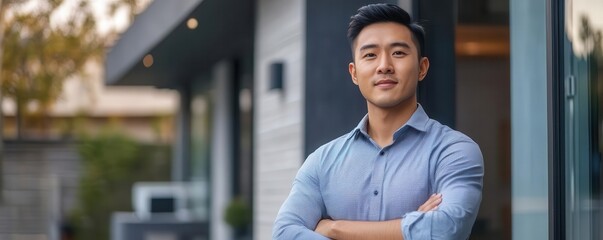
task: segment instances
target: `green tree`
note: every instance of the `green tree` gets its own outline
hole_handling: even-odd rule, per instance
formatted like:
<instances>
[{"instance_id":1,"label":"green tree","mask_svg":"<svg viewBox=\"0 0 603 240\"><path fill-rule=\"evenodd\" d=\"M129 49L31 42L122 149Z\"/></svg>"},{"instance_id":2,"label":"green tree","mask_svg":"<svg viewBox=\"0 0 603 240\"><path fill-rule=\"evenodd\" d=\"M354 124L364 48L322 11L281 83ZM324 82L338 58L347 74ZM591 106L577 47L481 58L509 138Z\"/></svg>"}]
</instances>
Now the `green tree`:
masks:
<instances>
[{"instance_id":1,"label":"green tree","mask_svg":"<svg viewBox=\"0 0 603 240\"><path fill-rule=\"evenodd\" d=\"M64 80L71 76L83 73L84 64L92 58L99 57L102 49L102 42L94 36L94 23L92 14L85 4L80 4L76 14L69 20L65 26L57 27L52 27L50 23L50 17L54 10L60 5L62 1L49 1L49 6L40 6L34 11L14 11L11 18L5 19L4 45L4 56L2 76L2 90L4 97L13 99L16 104L19 137L22 136L23 119L27 106L33 106L33 115L45 115L61 93Z\"/></svg>"},{"instance_id":2,"label":"green tree","mask_svg":"<svg viewBox=\"0 0 603 240\"><path fill-rule=\"evenodd\" d=\"M77 3L64 22L51 21L54 12L64 4L65 0L52 0L38 1L32 6L28 0L5 0L0 3L0 72L0 97L6 99L12 99L16 105L17 129L19 139L23 136L23 124L29 119L43 129L49 126L44 126L48 111L61 95L64 81L70 77L79 76L83 80L87 79L84 66L91 61L102 61L104 49L110 39L115 39L115 32L104 35L100 34L96 27L96 19L91 4L92 0L72 0ZM112 15L121 7L128 8L132 19L138 9L139 0L117 0L112 3L110 7Z\"/></svg>"},{"instance_id":3,"label":"green tree","mask_svg":"<svg viewBox=\"0 0 603 240\"><path fill-rule=\"evenodd\" d=\"M78 191L78 207L73 211L70 221L75 225L76 239L95 240L102 240L109 239L109 231L112 212L117 211L132 211L131 196L131 190L134 183L140 181L169 181L170 149L168 145L143 145L136 142L122 133L118 128L106 128L101 134L91 137L84 137L79 149L82 160L83 170Z\"/></svg>"}]
</instances>

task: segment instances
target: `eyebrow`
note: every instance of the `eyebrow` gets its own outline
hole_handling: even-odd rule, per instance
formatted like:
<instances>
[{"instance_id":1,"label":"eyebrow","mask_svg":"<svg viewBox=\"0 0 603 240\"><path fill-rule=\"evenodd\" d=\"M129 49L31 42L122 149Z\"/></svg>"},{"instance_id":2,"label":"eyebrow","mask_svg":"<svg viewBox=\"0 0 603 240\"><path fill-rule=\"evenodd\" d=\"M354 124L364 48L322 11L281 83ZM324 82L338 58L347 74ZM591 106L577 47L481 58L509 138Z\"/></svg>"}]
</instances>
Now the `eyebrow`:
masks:
<instances>
[{"instance_id":1,"label":"eyebrow","mask_svg":"<svg viewBox=\"0 0 603 240\"><path fill-rule=\"evenodd\" d=\"M359 48L359 51L362 51L367 49L376 48L378 47L377 44L366 44L368 45L364 45Z\"/></svg>"},{"instance_id":2,"label":"eyebrow","mask_svg":"<svg viewBox=\"0 0 603 240\"><path fill-rule=\"evenodd\" d=\"M410 45L408 43L404 42L395 42L390 44L390 47L400 47L408 49L411 49ZM363 51L364 50L373 48L377 48L379 46L376 44L368 44L361 46L359 49L359 51Z\"/></svg>"},{"instance_id":3,"label":"eyebrow","mask_svg":"<svg viewBox=\"0 0 603 240\"><path fill-rule=\"evenodd\" d=\"M404 42L395 42L389 45L392 47L400 47L408 49L411 49L410 45L408 43Z\"/></svg>"}]
</instances>

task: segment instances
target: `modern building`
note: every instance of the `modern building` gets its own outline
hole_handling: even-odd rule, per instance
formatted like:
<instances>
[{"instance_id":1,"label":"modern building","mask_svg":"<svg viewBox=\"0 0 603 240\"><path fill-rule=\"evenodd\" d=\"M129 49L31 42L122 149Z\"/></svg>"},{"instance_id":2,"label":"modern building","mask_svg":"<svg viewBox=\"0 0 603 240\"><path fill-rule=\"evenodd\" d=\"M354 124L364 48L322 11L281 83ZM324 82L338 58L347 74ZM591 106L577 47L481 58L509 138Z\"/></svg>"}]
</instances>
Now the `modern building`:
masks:
<instances>
[{"instance_id":1,"label":"modern building","mask_svg":"<svg viewBox=\"0 0 603 240\"><path fill-rule=\"evenodd\" d=\"M346 72L351 56L345 35L349 18L357 8L373 1L265 0L236 1L232 0L182 0L178 1L155 1L134 22L107 55L106 83L110 85L147 85L178 90L180 97L173 156L173 180L208 186L205 193L195 194L189 206L196 219L209 223L209 239L230 239L239 237L270 240L272 224L279 208L289 192L293 178L306 156L322 144L351 130L365 113L365 103ZM603 54L601 39L603 2L596 0L467 0L452 1L432 0L388 0L410 11L427 29L427 54L431 61L431 70L419 88L419 100L431 117L466 133L482 147L486 170L482 205L471 239L601 239L601 163ZM224 221L224 211L233 198L242 198L253 207L252 228L233 231Z\"/></svg>"}]
</instances>

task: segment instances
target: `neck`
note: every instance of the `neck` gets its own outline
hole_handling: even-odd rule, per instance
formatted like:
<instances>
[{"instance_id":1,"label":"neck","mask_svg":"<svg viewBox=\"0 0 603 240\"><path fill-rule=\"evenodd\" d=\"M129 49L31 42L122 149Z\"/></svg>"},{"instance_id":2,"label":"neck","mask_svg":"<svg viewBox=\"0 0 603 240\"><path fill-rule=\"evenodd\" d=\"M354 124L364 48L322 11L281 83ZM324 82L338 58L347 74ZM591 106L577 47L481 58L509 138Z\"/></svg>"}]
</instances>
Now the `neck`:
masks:
<instances>
[{"instance_id":1,"label":"neck","mask_svg":"<svg viewBox=\"0 0 603 240\"><path fill-rule=\"evenodd\" d=\"M393 136L394 132L405 124L410 118L417 108L417 103L416 98L409 100L391 108L381 108L367 102L368 108L368 123L367 130L370 137L382 148L389 145L393 142Z\"/></svg>"}]
</instances>

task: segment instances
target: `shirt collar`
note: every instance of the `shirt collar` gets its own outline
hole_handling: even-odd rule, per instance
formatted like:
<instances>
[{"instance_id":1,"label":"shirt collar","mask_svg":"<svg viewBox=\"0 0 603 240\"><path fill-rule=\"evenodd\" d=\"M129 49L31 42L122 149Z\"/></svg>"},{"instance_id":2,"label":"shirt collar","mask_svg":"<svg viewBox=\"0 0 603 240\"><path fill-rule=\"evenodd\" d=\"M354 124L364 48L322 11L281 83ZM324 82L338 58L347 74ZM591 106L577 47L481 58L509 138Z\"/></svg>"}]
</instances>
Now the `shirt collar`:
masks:
<instances>
[{"instance_id":1,"label":"shirt collar","mask_svg":"<svg viewBox=\"0 0 603 240\"><path fill-rule=\"evenodd\" d=\"M426 113L421 105L417 103L417 108L411 117L404 125L394 132L393 139L397 139L399 135L403 132L404 129L411 127L419 131L424 132L426 131L426 126L429 119L428 115ZM369 137L367 129L368 115L367 113L353 130L350 135L350 137L359 134L359 133Z\"/></svg>"}]
</instances>

